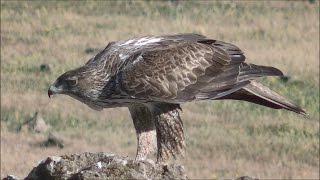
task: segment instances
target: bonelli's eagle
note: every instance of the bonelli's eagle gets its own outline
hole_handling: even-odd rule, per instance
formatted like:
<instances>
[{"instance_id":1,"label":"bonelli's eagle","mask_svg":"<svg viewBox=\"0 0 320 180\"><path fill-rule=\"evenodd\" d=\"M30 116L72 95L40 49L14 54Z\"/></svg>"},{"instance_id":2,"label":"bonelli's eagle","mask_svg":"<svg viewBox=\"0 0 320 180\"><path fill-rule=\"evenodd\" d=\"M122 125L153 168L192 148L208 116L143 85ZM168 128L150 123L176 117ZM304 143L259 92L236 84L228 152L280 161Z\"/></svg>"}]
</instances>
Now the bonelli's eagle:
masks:
<instances>
[{"instance_id":1,"label":"bonelli's eagle","mask_svg":"<svg viewBox=\"0 0 320 180\"><path fill-rule=\"evenodd\" d=\"M102 110L103 108L128 107L132 117L136 131L138 143L136 160L146 159L149 154L157 150L157 161L163 162L182 154L185 145L183 129L183 124L180 117L181 110L180 105L187 102L205 100L220 100L227 99L242 100L277 109L284 109L301 114L307 114L304 110L255 80L256 78L266 76L282 76L283 72L273 67L262 66L246 63L244 54L237 46L224 42L211 39L201 35L193 34L180 34L176 35L149 36L109 43L106 48L94 56L83 66L67 72L62 75L49 87L48 92L49 97L54 94L66 94L86 104L96 110Z\"/></svg>"}]
</instances>

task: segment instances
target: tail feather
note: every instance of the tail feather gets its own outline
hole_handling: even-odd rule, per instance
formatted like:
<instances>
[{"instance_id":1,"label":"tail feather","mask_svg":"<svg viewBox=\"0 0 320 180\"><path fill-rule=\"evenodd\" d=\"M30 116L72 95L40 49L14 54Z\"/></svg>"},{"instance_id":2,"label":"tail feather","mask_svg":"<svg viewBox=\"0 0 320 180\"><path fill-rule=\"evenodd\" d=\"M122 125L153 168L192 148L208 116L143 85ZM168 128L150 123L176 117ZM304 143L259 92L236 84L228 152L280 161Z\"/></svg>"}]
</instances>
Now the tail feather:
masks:
<instances>
[{"instance_id":1,"label":"tail feather","mask_svg":"<svg viewBox=\"0 0 320 180\"><path fill-rule=\"evenodd\" d=\"M283 76L283 73L278 69L273 67L256 65L252 64L243 63L239 74L239 81L243 81L251 79L258 77L269 76Z\"/></svg>"},{"instance_id":2,"label":"tail feather","mask_svg":"<svg viewBox=\"0 0 320 180\"><path fill-rule=\"evenodd\" d=\"M219 98L220 99L229 99L242 100L262 105L268 107L276 109L284 109L295 112L296 113L304 115L308 115L307 112L297 105L291 102L284 97L275 92L262 84L257 82L253 80L251 80L249 84L244 87L240 90L226 96Z\"/></svg>"}]
</instances>

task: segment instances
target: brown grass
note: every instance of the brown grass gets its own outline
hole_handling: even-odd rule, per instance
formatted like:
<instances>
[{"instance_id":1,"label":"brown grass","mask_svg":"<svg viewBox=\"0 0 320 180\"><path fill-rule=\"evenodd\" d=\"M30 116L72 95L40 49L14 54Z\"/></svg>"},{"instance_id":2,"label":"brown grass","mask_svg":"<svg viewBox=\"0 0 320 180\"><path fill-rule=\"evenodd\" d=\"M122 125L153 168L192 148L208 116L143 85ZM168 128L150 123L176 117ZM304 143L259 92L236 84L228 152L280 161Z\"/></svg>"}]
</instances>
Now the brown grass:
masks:
<instances>
[{"instance_id":1,"label":"brown grass","mask_svg":"<svg viewBox=\"0 0 320 180\"><path fill-rule=\"evenodd\" d=\"M307 119L289 112L273 110L241 102L232 101L218 102L200 102L183 105L183 114L187 144L187 153L184 161L191 178L231 178L244 175L256 176L262 179L271 178L319 179L319 155L319 3L299 2L184 2L173 3L169 2L90 2L7 2L1 1L1 178L8 174L15 174L23 178L38 161L47 156L92 151L104 151L134 157L136 142L134 129L127 108L108 109L99 113L68 97L58 96L50 100L46 96L47 87L61 74L67 70L83 65L93 54L84 53L86 48L103 49L111 41L149 34L169 34L187 32L201 33L210 37L236 44L245 52L248 62L264 65L271 65L279 68L291 78L286 83L276 78L261 79L264 83L305 107L310 115ZM36 111L41 111L46 122L50 124L53 130L63 134L70 142L64 149L44 148L36 145L45 138L46 134L17 133L13 130ZM38 69L41 63L49 63L51 72L42 72Z\"/></svg>"}]
</instances>

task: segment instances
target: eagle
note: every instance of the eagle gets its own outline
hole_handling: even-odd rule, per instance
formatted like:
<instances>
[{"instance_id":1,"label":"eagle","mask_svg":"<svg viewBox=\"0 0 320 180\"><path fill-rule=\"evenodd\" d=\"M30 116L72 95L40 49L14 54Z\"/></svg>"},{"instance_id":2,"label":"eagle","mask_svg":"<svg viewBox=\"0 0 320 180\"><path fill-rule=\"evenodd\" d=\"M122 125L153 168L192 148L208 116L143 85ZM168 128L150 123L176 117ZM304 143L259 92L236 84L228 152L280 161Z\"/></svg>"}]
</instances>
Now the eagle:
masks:
<instances>
[{"instance_id":1,"label":"eagle","mask_svg":"<svg viewBox=\"0 0 320 180\"><path fill-rule=\"evenodd\" d=\"M235 45L221 41L215 40L199 34L175 34L177 35L147 36L109 43L106 47L89 60L85 65L62 74L48 89L48 96L59 94L68 95L84 103L94 110L101 110L105 108L128 107L137 135L137 147L136 160L144 160L150 155L156 153L157 162L166 162L184 155L185 140L181 116L182 110L180 105L191 101L214 100L241 100L276 109L285 109L303 115L307 114L302 108L255 80L265 76L283 76L282 72L277 68L246 63L244 53Z\"/></svg>"}]
</instances>

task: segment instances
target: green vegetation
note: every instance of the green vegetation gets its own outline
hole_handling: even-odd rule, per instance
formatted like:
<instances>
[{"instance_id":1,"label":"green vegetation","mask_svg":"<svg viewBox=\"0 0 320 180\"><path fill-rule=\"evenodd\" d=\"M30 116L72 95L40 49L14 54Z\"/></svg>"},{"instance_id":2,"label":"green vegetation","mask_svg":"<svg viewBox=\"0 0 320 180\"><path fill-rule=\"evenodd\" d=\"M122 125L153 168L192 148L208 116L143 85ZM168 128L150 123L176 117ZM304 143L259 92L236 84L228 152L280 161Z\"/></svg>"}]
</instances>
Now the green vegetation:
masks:
<instances>
[{"instance_id":1,"label":"green vegetation","mask_svg":"<svg viewBox=\"0 0 320 180\"><path fill-rule=\"evenodd\" d=\"M275 110L240 101L205 101L183 105L183 114L187 144L187 151L185 161L191 178L232 178L243 175L257 176L262 179L271 178L319 178L319 33L319 1L294 2L290 1L276 2L262 2L178 1L115 1L105 2L83 1L79 2L71 1L23 1L19 2L1 1L1 131L14 132L36 111L41 112L44 119L54 130L73 140L82 139L92 147L104 145L104 150L133 157L135 150L135 133L129 114L125 108L105 110L101 112L96 112L72 98L59 96L49 99L46 94L48 86L60 75L67 70L81 66L91 57L111 41L149 34L168 34L188 32L199 33L217 39L233 43L240 47L245 53L248 62L256 64L276 66L288 76L282 78L274 77L262 78L261 82L305 108L310 116L305 117L281 110ZM11 167L9 161L19 163L19 159L10 158L1 160L1 173L13 173L15 167L13 162ZM32 163L24 169L14 173L23 177L32 167ZM32 152L15 149L26 156ZM76 147L73 152L80 152ZM8 167L2 167L5 162ZM43 157L31 160L36 161Z\"/></svg>"}]
</instances>

